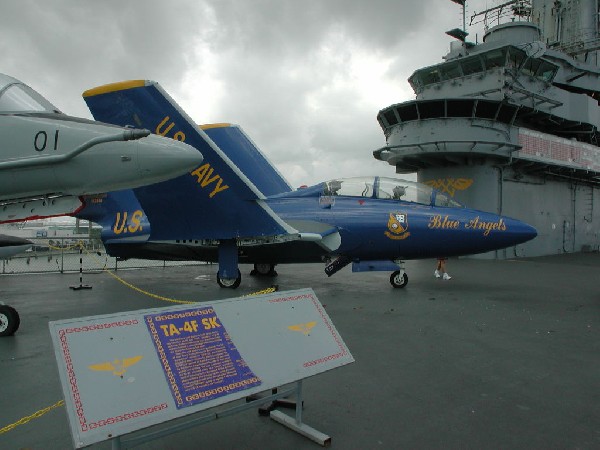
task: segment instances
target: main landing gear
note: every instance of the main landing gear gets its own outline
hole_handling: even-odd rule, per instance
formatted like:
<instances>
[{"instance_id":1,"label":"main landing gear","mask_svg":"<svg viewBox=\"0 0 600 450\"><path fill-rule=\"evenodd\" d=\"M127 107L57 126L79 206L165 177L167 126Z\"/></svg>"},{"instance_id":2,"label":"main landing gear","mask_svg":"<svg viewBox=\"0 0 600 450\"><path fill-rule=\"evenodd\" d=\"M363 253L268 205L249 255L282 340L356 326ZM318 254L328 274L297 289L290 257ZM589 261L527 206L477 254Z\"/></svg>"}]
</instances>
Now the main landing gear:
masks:
<instances>
[{"instance_id":1,"label":"main landing gear","mask_svg":"<svg viewBox=\"0 0 600 450\"><path fill-rule=\"evenodd\" d=\"M10 336L14 334L18 329L20 324L20 319L19 315L15 309L10 306L0 303L0 337Z\"/></svg>"},{"instance_id":2,"label":"main landing gear","mask_svg":"<svg viewBox=\"0 0 600 450\"><path fill-rule=\"evenodd\" d=\"M275 264L265 263L255 263L253 269L250 273L251 276L276 277L278 275L275 269Z\"/></svg>"},{"instance_id":3,"label":"main landing gear","mask_svg":"<svg viewBox=\"0 0 600 450\"><path fill-rule=\"evenodd\" d=\"M220 287L225 288L235 289L240 286L241 280L241 273L238 268L238 277L236 278L221 278L221 277L218 272L217 275L217 282Z\"/></svg>"},{"instance_id":4,"label":"main landing gear","mask_svg":"<svg viewBox=\"0 0 600 450\"><path fill-rule=\"evenodd\" d=\"M218 258L219 268L217 274L217 282L220 287L225 288L236 289L241 284L241 273L238 267L238 251L237 244L235 239L231 239L227 240L220 240L218 248Z\"/></svg>"}]
</instances>

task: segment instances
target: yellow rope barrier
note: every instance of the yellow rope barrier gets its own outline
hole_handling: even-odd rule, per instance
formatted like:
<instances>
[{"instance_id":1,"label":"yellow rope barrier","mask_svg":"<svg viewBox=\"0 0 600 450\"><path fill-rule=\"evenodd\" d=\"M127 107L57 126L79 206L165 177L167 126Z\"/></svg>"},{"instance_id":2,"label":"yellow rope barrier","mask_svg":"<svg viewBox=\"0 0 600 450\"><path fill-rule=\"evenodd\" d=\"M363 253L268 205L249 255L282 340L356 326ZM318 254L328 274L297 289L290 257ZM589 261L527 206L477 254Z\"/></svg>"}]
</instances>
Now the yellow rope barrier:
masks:
<instances>
[{"instance_id":1,"label":"yellow rope barrier","mask_svg":"<svg viewBox=\"0 0 600 450\"><path fill-rule=\"evenodd\" d=\"M159 295L150 292L142 289L128 282L114 273L114 272L104 267L101 269L129 288L146 296L163 301L182 304L193 304L198 302L196 301L180 300ZM271 293L278 290L278 286L271 286L271 287L243 296L246 297ZM87 254L100 263L95 256L95 255L87 251L83 246L83 242L80 241L79 245Z\"/></svg>"},{"instance_id":2,"label":"yellow rope barrier","mask_svg":"<svg viewBox=\"0 0 600 450\"><path fill-rule=\"evenodd\" d=\"M272 293L278 291L278 286L276 285L271 286L271 287L258 291L242 296L243 297L247 297L261 295Z\"/></svg>"},{"instance_id":3,"label":"yellow rope barrier","mask_svg":"<svg viewBox=\"0 0 600 450\"><path fill-rule=\"evenodd\" d=\"M59 407L64 405L64 400L61 400L56 403L50 406L40 410L28 416L24 417L17 421L0 429L0 435L7 432L12 430L18 426L23 425L34 419L42 416L52 410Z\"/></svg>"},{"instance_id":4,"label":"yellow rope barrier","mask_svg":"<svg viewBox=\"0 0 600 450\"><path fill-rule=\"evenodd\" d=\"M107 269L102 269L106 272L120 282L131 289L135 291L143 294L150 297L160 300L174 303L187 304L191 304L198 303L195 301L179 300L162 296L149 292L137 287L130 283L126 281L111 271Z\"/></svg>"},{"instance_id":5,"label":"yellow rope barrier","mask_svg":"<svg viewBox=\"0 0 600 450\"><path fill-rule=\"evenodd\" d=\"M53 250L71 250L77 248L83 248L84 244L83 241L79 240L76 244L70 246L64 247L58 247L48 244L47 247Z\"/></svg>"}]
</instances>

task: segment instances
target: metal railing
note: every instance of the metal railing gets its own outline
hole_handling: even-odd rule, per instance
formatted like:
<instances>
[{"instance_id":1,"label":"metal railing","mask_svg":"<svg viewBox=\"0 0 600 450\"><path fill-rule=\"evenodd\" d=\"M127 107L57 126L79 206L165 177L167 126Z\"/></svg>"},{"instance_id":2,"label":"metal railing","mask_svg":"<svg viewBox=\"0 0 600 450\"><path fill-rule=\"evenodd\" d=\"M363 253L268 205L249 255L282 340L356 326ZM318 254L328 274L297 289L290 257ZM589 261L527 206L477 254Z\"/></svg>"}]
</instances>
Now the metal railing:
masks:
<instances>
[{"instance_id":1,"label":"metal railing","mask_svg":"<svg viewBox=\"0 0 600 450\"><path fill-rule=\"evenodd\" d=\"M32 248L24 252L1 261L1 274L58 273L66 273L79 272L81 267L84 272L92 272L107 269L116 271L125 269L165 267L211 264L203 261L174 261L131 259L124 261L107 255L100 239L50 238L26 238L33 242Z\"/></svg>"}]
</instances>

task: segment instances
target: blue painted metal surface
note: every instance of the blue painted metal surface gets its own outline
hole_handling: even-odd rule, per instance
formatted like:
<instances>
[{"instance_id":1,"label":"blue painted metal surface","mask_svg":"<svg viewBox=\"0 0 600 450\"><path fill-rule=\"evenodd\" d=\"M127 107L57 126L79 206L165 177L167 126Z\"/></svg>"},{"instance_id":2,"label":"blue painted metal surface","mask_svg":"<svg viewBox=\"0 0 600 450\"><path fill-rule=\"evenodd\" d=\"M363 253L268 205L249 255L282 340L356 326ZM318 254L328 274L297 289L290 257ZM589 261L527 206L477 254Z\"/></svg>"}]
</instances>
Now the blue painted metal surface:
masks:
<instances>
[{"instance_id":1,"label":"blue painted metal surface","mask_svg":"<svg viewBox=\"0 0 600 450\"><path fill-rule=\"evenodd\" d=\"M388 271L392 272L399 269L398 265L390 261L386 260L381 261L377 260L373 260L371 261L359 261L353 262L352 267L352 272L358 272L381 271Z\"/></svg>"},{"instance_id":2,"label":"blue painted metal surface","mask_svg":"<svg viewBox=\"0 0 600 450\"><path fill-rule=\"evenodd\" d=\"M84 97L92 113L98 120L109 123L144 127L157 134L186 142L199 150L205 157L201 165L190 173L165 182L134 190L137 200L142 204L152 226L152 238L162 240L169 239L173 236L185 236L189 239L207 238L212 239L226 239L236 235L255 236L275 235L288 232L284 224L258 204L256 200L264 197L210 139L162 89L158 84L150 82L131 88L129 82L115 85L101 93Z\"/></svg>"},{"instance_id":3,"label":"blue painted metal surface","mask_svg":"<svg viewBox=\"0 0 600 450\"><path fill-rule=\"evenodd\" d=\"M292 188L271 163L255 145L239 126L228 124L220 124L216 125L206 126L201 127L214 143L229 157L236 167L243 168L243 172L262 194L269 196L291 191Z\"/></svg>"}]
</instances>

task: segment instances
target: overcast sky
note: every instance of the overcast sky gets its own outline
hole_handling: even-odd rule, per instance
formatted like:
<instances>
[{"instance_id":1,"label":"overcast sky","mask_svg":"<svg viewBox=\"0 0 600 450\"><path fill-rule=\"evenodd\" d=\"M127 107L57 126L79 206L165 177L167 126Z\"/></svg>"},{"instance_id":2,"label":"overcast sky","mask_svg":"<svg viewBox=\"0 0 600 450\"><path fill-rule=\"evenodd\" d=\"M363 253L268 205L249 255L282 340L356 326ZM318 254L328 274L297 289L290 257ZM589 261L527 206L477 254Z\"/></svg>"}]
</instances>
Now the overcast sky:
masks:
<instances>
[{"instance_id":1,"label":"overcast sky","mask_svg":"<svg viewBox=\"0 0 600 450\"><path fill-rule=\"evenodd\" d=\"M365 175L395 176L393 167L374 159L371 152L386 143L376 119L377 112L386 106L415 98L407 79L415 69L441 62L451 40L444 32L462 25L461 7L448 0L36 0L3 0L0 4L0 71L28 83L68 115L92 118L80 94L85 90L103 84L132 79L157 80L197 123L229 122L239 124L293 185L311 184L331 178ZM471 0L467 6L467 18L475 11L498 4L496 0ZM482 30L474 26L468 39L482 38Z\"/></svg>"}]
</instances>

